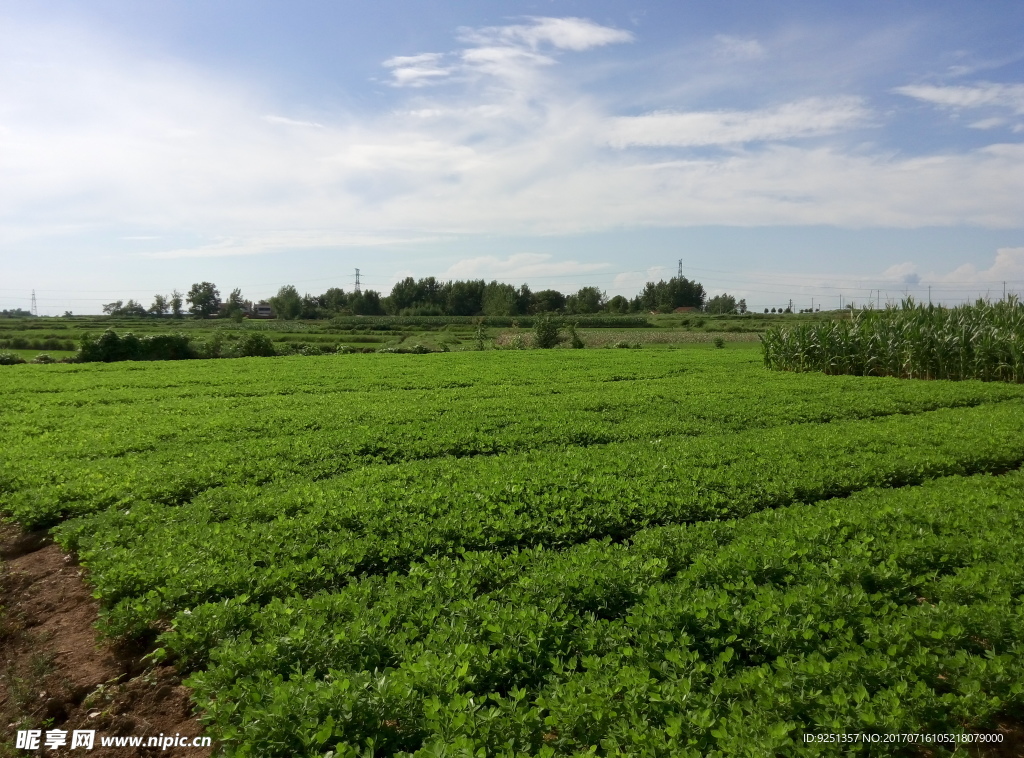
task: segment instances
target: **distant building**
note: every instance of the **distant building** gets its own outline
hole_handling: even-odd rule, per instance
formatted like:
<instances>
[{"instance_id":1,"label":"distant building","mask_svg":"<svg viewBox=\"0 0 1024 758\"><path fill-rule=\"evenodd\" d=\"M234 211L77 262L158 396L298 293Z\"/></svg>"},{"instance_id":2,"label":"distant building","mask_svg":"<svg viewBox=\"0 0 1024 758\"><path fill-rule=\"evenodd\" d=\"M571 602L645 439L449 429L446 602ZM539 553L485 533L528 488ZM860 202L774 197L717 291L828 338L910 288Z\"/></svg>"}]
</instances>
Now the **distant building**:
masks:
<instances>
[{"instance_id":1,"label":"distant building","mask_svg":"<svg viewBox=\"0 0 1024 758\"><path fill-rule=\"evenodd\" d=\"M252 309L252 316L258 318L273 318L274 316L272 306L268 303L262 302L254 305Z\"/></svg>"},{"instance_id":2,"label":"distant building","mask_svg":"<svg viewBox=\"0 0 1024 758\"><path fill-rule=\"evenodd\" d=\"M696 312L699 310L697 307L689 306L682 306L674 309L673 313L685 313Z\"/></svg>"}]
</instances>

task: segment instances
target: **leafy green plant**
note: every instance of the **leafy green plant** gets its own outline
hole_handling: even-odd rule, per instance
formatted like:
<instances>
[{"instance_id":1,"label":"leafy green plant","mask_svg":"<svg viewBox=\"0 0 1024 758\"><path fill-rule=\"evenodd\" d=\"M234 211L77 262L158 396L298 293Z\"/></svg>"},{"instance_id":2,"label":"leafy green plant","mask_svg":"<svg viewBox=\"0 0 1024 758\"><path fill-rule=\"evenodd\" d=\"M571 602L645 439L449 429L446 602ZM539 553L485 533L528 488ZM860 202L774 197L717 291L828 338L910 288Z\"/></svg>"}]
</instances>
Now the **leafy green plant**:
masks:
<instances>
[{"instance_id":1,"label":"leafy green plant","mask_svg":"<svg viewBox=\"0 0 1024 758\"><path fill-rule=\"evenodd\" d=\"M563 339L560 329L560 322L549 313L542 313L535 318L533 327L534 337L534 343L537 348L546 349L550 349L556 347Z\"/></svg>"},{"instance_id":2,"label":"leafy green plant","mask_svg":"<svg viewBox=\"0 0 1024 758\"><path fill-rule=\"evenodd\" d=\"M235 343L233 351L238 357L268 357L276 355L276 351L273 342L267 334L256 331L250 331Z\"/></svg>"},{"instance_id":3,"label":"leafy green plant","mask_svg":"<svg viewBox=\"0 0 1024 758\"><path fill-rule=\"evenodd\" d=\"M850 319L796 324L786 327L776 326L761 336L765 367L776 370L819 371L826 373L908 378L1024 382L1024 305L1013 295L1006 300L996 303L981 302L949 309L916 303L909 298L898 307L875 310L851 311Z\"/></svg>"},{"instance_id":4,"label":"leafy green plant","mask_svg":"<svg viewBox=\"0 0 1024 758\"><path fill-rule=\"evenodd\" d=\"M573 349L580 349L585 348L585 344L576 331L576 324L571 324L567 327L570 344Z\"/></svg>"}]
</instances>

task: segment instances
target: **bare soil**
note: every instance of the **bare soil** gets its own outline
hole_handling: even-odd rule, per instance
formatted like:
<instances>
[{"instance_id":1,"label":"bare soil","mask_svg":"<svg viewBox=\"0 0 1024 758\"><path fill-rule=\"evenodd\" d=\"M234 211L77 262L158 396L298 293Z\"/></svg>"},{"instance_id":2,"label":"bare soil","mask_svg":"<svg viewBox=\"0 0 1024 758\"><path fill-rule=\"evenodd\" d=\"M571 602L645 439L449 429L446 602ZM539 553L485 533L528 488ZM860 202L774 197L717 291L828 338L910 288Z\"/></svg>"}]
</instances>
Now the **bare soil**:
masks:
<instances>
[{"instance_id":1,"label":"bare soil","mask_svg":"<svg viewBox=\"0 0 1024 758\"><path fill-rule=\"evenodd\" d=\"M35 754L15 748L18 729L66 729L70 741L72 730L96 730L94 750L76 749L39 750L37 755L118 758L159 755L177 758L208 758L211 748L100 747L100 736L201 736L203 728L194 716L189 694L172 668L147 666L140 651L123 650L100 638L95 627L99 608L85 581L85 571L43 533L23 533L17 526L0 525L0 741L0 758Z\"/></svg>"}]
</instances>

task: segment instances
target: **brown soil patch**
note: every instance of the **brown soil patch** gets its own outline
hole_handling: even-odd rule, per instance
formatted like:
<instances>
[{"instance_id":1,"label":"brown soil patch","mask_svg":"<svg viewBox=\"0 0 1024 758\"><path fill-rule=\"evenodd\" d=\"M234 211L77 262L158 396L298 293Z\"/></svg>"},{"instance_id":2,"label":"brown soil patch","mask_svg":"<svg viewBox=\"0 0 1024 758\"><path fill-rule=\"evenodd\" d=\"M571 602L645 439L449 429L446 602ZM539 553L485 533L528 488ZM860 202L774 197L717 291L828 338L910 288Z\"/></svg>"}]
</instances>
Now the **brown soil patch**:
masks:
<instances>
[{"instance_id":1,"label":"brown soil patch","mask_svg":"<svg viewBox=\"0 0 1024 758\"><path fill-rule=\"evenodd\" d=\"M125 652L100 639L95 628L99 607L84 579L84 571L43 533L26 534L13 525L0 525L0 715L0 756L94 756L98 758L123 758L158 755L179 758L208 758L211 748L161 748L101 747L100 736L202 735L201 724L194 718L189 693L171 667L147 667L136 653ZM66 729L70 745L72 730L96 730L95 749L16 750L16 735L18 729Z\"/></svg>"}]
</instances>

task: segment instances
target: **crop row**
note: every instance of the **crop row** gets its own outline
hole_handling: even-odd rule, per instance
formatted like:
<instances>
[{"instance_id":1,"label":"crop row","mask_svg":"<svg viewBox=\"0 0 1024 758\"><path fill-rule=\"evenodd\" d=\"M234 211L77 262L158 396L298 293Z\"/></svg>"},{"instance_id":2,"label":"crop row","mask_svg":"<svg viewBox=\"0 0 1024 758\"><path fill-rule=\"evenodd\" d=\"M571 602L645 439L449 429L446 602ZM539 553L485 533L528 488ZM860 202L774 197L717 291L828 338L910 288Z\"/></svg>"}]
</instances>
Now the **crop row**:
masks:
<instances>
[{"instance_id":1,"label":"crop row","mask_svg":"<svg viewBox=\"0 0 1024 758\"><path fill-rule=\"evenodd\" d=\"M919 413L942 407L969 407L1024 396L1021 387L960 383L924 384L764 373L751 357L728 357L717 365L670 355L551 360L540 352L512 359L497 355L486 365L470 356L448 355L404 366L401 377L386 373L392 365L374 355L342 364L331 358L273 362L233 361L215 369L192 363L187 370L174 363L76 367L62 377L36 376L35 381L9 382L1 417L8 443L0 452L0 506L30 526L46 526L73 515L145 501L176 505L212 488L235 485L260 485L292 479L320 481L366 466L423 459L493 455L543 449L695 436L731 431Z\"/></svg>"},{"instance_id":2,"label":"crop row","mask_svg":"<svg viewBox=\"0 0 1024 758\"><path fill-rule=\"evenodd\" d=\"M192 605L245 595L263 604L275 597L337 590L356 576L397 572L428 556L453 556L468 551L508 552L527 546L566 547L593 539L623 540L651 526L743 516L768 508L844 495L870 486L902 486L944 475L1006 470L1024 462L1024 404L1012 401L996 405L874 420L779 428L739 434L625 443L564 451L556 457L544 451L488 458L446 459L367 468L324 482L288 481L276 486L237 486L211 490L178 507L143 502L67 522L56 531L67 548L77 551L106 607L109 629L116 634L141 634Z\"/></svg>"},{"instance_id":3,"label":"crop row","mask_svg":"<svg viewBox=\"0 0 1024 758\"><path fill-rule=\"evenodd\" d=\"M365 577L336 591L305 598L290 594L261 605L243 595L178 614L166 650L203 669L188 680L219 733L236 755L285 756L384 754L449 755L577 755L597 748L601 754L654 756L895 754L894 745L807 745L802 738L808 732L912 733L993 732L998 720L1024 707L1024 475L1018 472L1002 477L951 478L893 491L866 490L845 499L764 512L739 520L644 529L625 545L596 540L562 551L543 548L428 558L397 575Z\"/></svg>"},{"instance_id":4,"label":"crop row","mask_svg":"<svg viewBox=\"0 0 1024 758\"><path fill-rule=\"evenodd\" d=\"M957 380L972 379L1024 382L1024 304L1012 295L1007 300L993 304L984 301L949 309L905 301L901 308L861 311L849 320L806 323L771 329L762 337L765 365L772 369L872 376Z\"/></svg>"}]
</instances>

